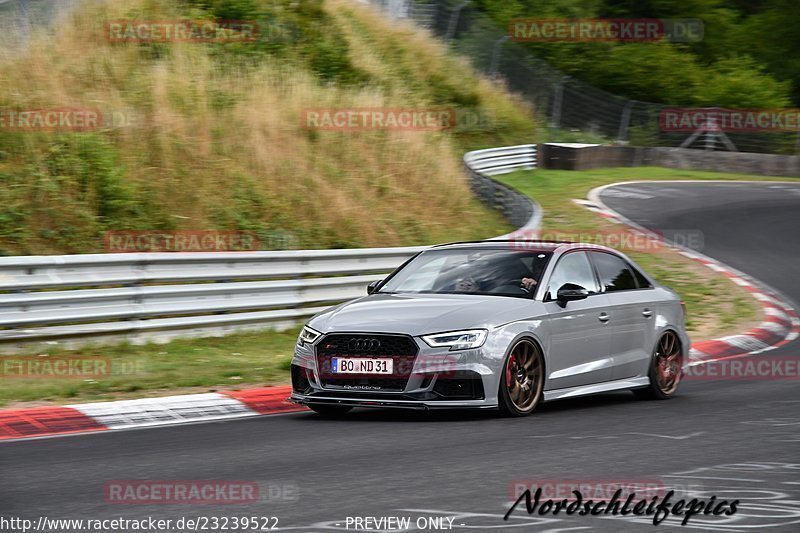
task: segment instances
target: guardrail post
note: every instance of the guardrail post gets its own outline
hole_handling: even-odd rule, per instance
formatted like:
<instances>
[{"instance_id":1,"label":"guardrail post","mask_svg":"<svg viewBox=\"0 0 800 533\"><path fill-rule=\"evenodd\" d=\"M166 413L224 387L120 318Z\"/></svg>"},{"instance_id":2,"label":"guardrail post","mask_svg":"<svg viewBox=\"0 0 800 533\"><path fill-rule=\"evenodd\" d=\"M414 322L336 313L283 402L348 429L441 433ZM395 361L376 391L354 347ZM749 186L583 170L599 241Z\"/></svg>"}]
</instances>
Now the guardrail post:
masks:
<instances>
[{"instance_id":1,"label":"guardrail post","mask_svg":"<svg viewBox=\"0 0 800 533\"><path fill-rule=\"evenodd\" d=\"M463 8L470 3L471 0L465 0L457 6L451 15L450 19L448 23L448 27L445 36L445 41L450 41L454 38L456 29L460 16L460 14Z\"/></svg>"}]
</instances>

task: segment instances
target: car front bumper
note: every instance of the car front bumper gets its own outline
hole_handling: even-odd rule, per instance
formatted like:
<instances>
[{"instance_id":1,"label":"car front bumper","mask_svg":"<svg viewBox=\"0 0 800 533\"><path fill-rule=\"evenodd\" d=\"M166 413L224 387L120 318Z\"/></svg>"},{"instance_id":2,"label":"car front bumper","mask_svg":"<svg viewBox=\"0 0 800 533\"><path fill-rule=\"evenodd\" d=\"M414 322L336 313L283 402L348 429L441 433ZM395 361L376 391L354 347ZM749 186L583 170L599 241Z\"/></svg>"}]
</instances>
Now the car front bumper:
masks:
<instances>
[{"instance_id":1,"label":"car front bumper","mask_svg":"<svg viewBox=\"0 0 800 533\"><path fill-rule=\"evenodd\" d=\"M325 369L324 360L318 358L315 345L296 345L291 367L293 390L290 400L299 404L325 404L367 407L395 407L413 409L497 408L497 367L499 363L487 347L451 352L446 348L431 348L419 339L409 337L418 348L412 367L401 376L387 376L389 382L394 382L389 387L383 386L382 376L373 376L363 381L336 382ZM401 388L396 381L404 381Z\"/></svg>"},{"instance_id":2,"label":"car front bumper","mask_svg":"<svg viewBox=\"0 0 800 533\"><path fill-rule=\"evenodd\" d=\"M489 409L496 408L496 405L487 404L485 400L461 400L449 401L443 400L429 401L408 399L402 395L392 398L372 397L368 394L364 394L360 397L345 397L336 394L332 395L328 394L329 390L311 394L301 394L293 392L289 400L300 405L316 404L321 405L334 405L354 407L377 408L394 408L423 410L446 409Z\"/></svg>"}]
</instances>

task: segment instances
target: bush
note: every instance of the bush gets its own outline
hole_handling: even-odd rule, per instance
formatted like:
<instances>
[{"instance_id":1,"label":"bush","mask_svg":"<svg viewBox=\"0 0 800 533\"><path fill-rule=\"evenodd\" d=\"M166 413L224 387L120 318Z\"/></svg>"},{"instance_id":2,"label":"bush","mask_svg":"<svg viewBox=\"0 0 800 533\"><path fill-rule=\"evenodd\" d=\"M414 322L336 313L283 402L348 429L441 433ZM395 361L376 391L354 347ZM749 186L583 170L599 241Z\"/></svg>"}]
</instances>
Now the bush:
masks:
<instances>
[{"instance_id":1,"label":"bush","mask_svg":"<svg viewBox=\"0 0 800 533\"><path fill-rule=\"evenodd\" d=\"M505 28L511 19L528 17L545 18L698 18L704 22L704 38L698 43L539 42L522 44L529 52L550 62L556 68L578 79L621 96L642 101L679 105L771 108L800 103L800 37L793 22L800 22L800 13L794 0L764 0L755 8L739 2L727 7L715 0L661 0L653 2L600 0L596 2L525 0L501 3L484 0L476 0L471 4L487 15L500 27Z\"/></svg>"},{"instance_id":2,"label":"bush","mask_svg":"<svg viewBox=\"0 0 800 533\"><path fill-rule=\"evenodd\" d=\"M223 65L229 65L232 58L258 59L261 55L282 58L289 62L302 61L323 83L334 82L345 84L356 84L365 80L365 75L352 65L346 40L340 34L328 31L332 25L330 17L323 8L323 0L275 0L257 3L252 0L188 0L191 6L205 11L216 20L255 20L259 26L259 39L252 43L230 43L215 47L213 53Z\"/></svg>"}]
</instances>

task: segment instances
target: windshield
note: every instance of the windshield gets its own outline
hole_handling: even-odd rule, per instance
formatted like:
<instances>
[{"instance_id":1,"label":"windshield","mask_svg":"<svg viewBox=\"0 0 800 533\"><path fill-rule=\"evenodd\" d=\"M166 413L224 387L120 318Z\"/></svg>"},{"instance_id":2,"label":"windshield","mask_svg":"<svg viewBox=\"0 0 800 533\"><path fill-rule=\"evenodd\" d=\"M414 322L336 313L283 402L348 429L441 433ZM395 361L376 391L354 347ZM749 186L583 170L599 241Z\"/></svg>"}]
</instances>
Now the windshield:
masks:
<instances>
[{"instance_id":1,"label":"windshield","mask_svg":"<svg viewBox=\"0 0 800 533\"><path fill-rule=\"evenodd\" d=\"M452 294L465 293L523 297L530 297L539 281L551 254L534 250L482 249L460 249L432 250L422 253L406 265L385 283L378 292L383 293L433 293Z\"/></svg>"}]
</instances>

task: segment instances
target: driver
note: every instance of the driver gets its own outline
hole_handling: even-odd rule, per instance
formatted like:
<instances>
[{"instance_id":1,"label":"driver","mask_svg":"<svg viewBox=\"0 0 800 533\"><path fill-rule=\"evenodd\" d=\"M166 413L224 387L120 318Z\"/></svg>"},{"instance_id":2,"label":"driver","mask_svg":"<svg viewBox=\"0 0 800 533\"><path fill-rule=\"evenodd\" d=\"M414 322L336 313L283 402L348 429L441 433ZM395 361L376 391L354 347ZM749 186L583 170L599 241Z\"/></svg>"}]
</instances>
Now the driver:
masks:
<instances>
[{"instance_id":1,"label":"driver","mask_svg":"<svg viewBox=\"0 0 800 533\"><path fill-rule=\"evenodd\" d=\"M507 280L518 283L521 288L529 292L537 285L536 273L531 271L525 264L518 255L515 254L508 257L504 257L497 265L495 269L494 275L496 279Z\"/></svg>"},{"instance_id":2,"label":"driver","mask_svg":"<svg viewBox=\"0 0 800 533\"><path fill-rule=\"evenodd\" d=\"M479 292L479 284L472 279L466 278L458 281L455 285L455 290L459 292ZM523 277L520 284L522 288L529 291L537 285L537 280L529 277Z\"/></svg>"},{"instance_id":3,"label":"driver","mask_svg":"<svg viewBox=\"0 0 800 533\"><path fill-rule=\"evenodd\" d=\"M474 280L470 278L464 278L455 283L455 290L459 292L479 292L479 287L478 283Z\"/></svg>"},{"instance_id":4,"label":"driver","mask_svg":"<svg viewBox=\"0 0 800 533\"><path fill-rule=\"evenodd\" d=\"M524 290L528 292L537 285L535 274L520 261L518 257L512 255L511 257L493 258L484 261L479 271L474 265L472 272L455 283L453 288L458 292L464 292L471 293L489 290L496 286L500 286L513 280ZM475 277L477 271L484 281L477 281Z\"/></svg>"}]
</instances>

